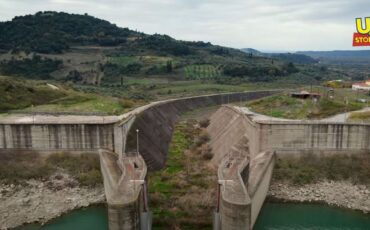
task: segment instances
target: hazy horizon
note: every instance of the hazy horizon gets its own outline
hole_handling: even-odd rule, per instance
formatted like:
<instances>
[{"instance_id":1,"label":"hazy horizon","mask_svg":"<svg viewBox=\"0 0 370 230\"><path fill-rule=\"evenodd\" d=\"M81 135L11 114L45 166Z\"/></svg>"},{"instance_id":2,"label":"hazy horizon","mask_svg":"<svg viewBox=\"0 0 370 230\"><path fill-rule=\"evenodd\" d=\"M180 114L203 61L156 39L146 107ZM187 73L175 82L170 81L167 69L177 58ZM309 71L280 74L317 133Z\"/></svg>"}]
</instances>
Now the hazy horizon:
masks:
<instances>
[{"instance_id":1,"label":"hazy horizon","mask_svg":"<svg viewBox=\"0 0 370 230\"><path fill-rule=\"evenodd\" d=\"M0 0L0 21L8 21L15 17L30 14L34 14L39 11L56 11L79 14L87 13L92 16L109 21L120 27L124 27L150 34L158 33L165 34L180 40L209 42L219 45L237 48L251 48L266 52L324 51L341 50L370 50L369 47L352 47L352 37L355 30L355 18L369 16L366 7L367 0L354 0L350 2L343 0L315 0L307 2L298 0L269 0L262 2L255 0L248 1L236 0L226 2L221 0L114 0L108 0L104 2L93 0L7 0Z\"/></svg>"}]
</instances>

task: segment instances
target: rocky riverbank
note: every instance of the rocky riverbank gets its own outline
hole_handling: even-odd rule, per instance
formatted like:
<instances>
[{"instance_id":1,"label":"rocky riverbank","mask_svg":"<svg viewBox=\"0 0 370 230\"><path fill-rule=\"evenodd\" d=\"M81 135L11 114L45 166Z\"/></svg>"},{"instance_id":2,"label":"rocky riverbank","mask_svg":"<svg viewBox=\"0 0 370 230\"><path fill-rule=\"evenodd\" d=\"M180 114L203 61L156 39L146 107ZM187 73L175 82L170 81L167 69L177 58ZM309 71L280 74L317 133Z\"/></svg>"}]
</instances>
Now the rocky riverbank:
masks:
<instances>
[{"instance_id":1,"label":"rocky riverbank","mask_svg":"<svg viewBox=\"0 0 370 230\"><path fill-rule=\"evenodd\" d=\"M105 199L103 186L92 188L79 186L77 181L67 174L57 174L44 181L30 180L23 184L13 185L15 184L5 185L0 185L0 229L9 229L28 223L36 222L43 223L48 221L72 210L88 206L94 204L105 202Z\"/></svg>"},{"instance_id":2,"label":"rocky riverbank","mask_svg":"<svg viewBox=\"0 0 370 230\"><path fill-rule=\"evenodd\" d=\"M366 213L370 213L370 192L369 188L363 185L354 185L349 182L341 181L322 181L322 182L300 186L292 185L280 182L272 182L269 192L268 198L275 200L290 202L314 202L325 203L332 206L346 208L354 210L358 210Z\"/></svg>"}]
</instances>

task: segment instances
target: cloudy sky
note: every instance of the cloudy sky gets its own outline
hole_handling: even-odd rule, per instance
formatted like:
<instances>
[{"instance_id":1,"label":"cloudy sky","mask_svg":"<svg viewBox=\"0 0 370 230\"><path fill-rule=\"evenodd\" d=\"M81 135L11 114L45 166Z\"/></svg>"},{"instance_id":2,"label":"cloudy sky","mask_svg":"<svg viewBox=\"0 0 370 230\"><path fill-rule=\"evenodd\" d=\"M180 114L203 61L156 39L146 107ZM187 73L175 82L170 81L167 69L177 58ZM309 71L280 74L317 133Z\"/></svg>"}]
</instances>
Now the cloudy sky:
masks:
<instances>
[{"instance_id":1,"label":"cloudy sky","mask_svg":"<svg viewBox=\"0 0 370 230\"><path fill-rule=\"evenodd\" d=\"M209 41L216 44L238 48L250 47L266 51L324 50L345 49L352 49L352 36L355 29L355 17L370 17L370 9L369 0L0 0L0 21L7 21L18 15L32 14L38 11L52 10L73 13L87 13L96 17L104 19L123 27L127 27L151 34L155 33L166 34L178 39L187 40L196 40Z\"/></svg>"}]
</instances>

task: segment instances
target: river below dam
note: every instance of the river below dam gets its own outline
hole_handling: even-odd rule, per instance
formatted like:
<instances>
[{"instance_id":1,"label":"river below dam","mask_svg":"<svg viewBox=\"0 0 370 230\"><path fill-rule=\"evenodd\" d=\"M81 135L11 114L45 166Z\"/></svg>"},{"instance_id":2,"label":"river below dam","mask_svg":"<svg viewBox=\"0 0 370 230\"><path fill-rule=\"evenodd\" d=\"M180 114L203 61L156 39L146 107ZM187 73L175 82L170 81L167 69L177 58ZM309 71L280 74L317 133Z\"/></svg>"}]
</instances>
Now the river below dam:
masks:
<instances>
[{"instance_id":1,"label":"river below dam","mask_svg":"<svg viewBox=\"0 0 370 230\"><path fill-rule=\"evenodd\" d=\"M357 212L328 207L324 205L312 204L273 203L266 203L262 209L256 224L254 230L326 230L370 230L370 215ZM79 210L73 211L42 226L33 224L16 228L16 230L67 230L71 229L88 230L103 230L107 229L107 212L105 206L95 206ZM154 225L152 229L158 229Z\"/></svg>"}]
</instances>

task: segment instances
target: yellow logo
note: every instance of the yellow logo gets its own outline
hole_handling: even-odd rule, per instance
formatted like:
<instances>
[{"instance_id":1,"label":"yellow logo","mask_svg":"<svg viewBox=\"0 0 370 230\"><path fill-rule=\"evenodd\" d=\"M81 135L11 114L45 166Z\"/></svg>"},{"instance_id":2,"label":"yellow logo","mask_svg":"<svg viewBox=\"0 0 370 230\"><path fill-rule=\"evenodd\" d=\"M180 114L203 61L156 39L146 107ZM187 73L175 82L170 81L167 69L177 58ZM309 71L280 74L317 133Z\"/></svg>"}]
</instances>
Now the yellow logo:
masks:
<instances>
[{"instance_id":1,"label":"yellow logo","mask_svg":"<svg viewBox=\"0 0 370 230\"><path fill-rule=\"evenodd\" d=\"M355 47L356 46L370 46L370 17L365 17L363 21L362 18L356 18L356 28L357 32L353 34L353 41L352 45ZM364 25L363 23L364 21Z\"/></svg>"},{"instance_id":2,"label":"yellow logo","mask_svg":"<svg viewBox=\"0 0 370 230\"><path fill-rule=\"evenodd\" d=\"M370 17L365 17L365 23L363 26L362 22L363 22L362 18L356 18L356 28L358 33L364 35L370 35Z\"/></svg>"}]
</instances>

